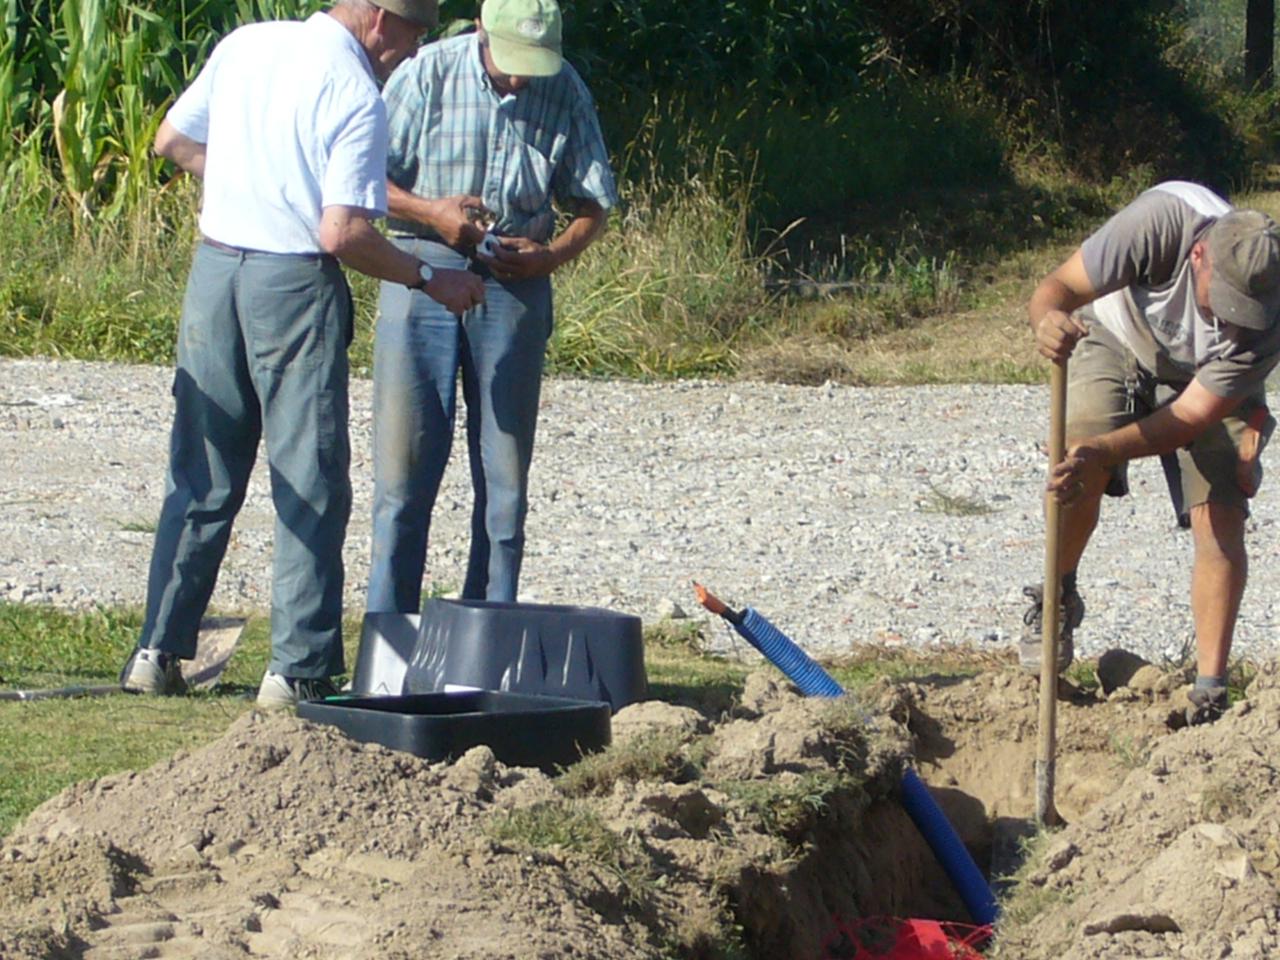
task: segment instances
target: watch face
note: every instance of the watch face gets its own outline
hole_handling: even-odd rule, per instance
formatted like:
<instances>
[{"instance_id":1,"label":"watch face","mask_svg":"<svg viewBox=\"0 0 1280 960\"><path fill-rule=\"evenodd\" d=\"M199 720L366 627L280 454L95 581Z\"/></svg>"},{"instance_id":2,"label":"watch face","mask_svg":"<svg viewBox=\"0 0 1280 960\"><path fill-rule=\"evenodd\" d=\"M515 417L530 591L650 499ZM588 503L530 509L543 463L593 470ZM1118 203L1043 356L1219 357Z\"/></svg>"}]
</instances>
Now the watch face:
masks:
<instances>
[{"instance_id":1,"label":"watch face","mask_svg":"<svg viewBox=\"0 0 1280 960\"><path fill-rule=\"evenodd\" d=\"M433 278L433 269L429 264L421 263L419 269L419 275L423 286Z\"/></svg>"}]
</instances>

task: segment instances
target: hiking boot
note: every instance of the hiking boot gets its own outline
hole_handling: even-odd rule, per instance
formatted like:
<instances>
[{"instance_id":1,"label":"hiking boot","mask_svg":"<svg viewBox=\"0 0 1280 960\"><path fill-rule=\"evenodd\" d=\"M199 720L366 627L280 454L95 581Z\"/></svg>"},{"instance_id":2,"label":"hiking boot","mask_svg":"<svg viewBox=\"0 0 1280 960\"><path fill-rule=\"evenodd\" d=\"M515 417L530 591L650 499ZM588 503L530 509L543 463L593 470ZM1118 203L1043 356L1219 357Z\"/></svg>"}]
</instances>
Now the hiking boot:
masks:
<instances>
[{"instance_id":1,"label":"hiking boot","mask_svg":"<svg viewBox=\"0 0 1280 960\"><path fill-rule=\"evenodd\" d=\"M1187 695L1191 705L1186 710L1187 726L1195 726L1213 723L1223 715L1229 707L1228 692L1225 687L1203 687L1193 686Z\"/></svg>"},{"instance_id":2,"label":"hiking boot","mask_svg":"<svg viewBox=\"0 0 1280 960\"><path fill-rule=\"evenodd\" d=\"M180 670L180 661L178 657L154 649L136 648L123 666L120 676L120 688L127 692L157 695L179 695L186 692L187 686Z\"/></svg>"},{"instance_id":3,"label":"hiking boot","mask_svg":"<svg viewBox=\"0 0 1280 960\"><path fill-rule=\"evenodd\" d=\"M338 691L329 678L293 678L267 670L261 682L256 701L258 706L267 709L278 709L295 707L299 702L322 699L326 697L338 695Z\"/></svg>"},{"instance_id":4,"label":"hiking boot","mask_svg":"<svg viewBox=\"0 0 1280 960\"><path fill-rule=\"evenodd\" d=\"M1029 599L1029 605L1023 616L1024 626L1022 638L1018 646L1019 662L1025 672L1038 676L1041 671L1041 658L1043 646L1043 584L1024 587L1023 594ZM1062 675L1074 659L1073 633L1082 621L1085 609L1080 593L1073 591L1063 594L1059 614L1059 631L1057 653L1057 673Z\"/></svg>"}]
</instances>

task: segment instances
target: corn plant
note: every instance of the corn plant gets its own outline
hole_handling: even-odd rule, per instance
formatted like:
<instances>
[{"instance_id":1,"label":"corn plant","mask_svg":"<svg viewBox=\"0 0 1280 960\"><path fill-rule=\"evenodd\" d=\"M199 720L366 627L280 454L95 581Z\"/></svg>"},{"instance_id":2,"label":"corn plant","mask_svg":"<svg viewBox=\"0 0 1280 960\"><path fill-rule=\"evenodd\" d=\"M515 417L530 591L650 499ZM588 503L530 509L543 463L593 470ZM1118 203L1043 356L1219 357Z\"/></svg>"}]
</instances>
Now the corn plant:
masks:
<instances>
[{"instance_id":1,"label":"corn plant","mask_svg":"<svg viewBox=\"0 0 1280 960\"><path fill-rule=\"evenodd\" d=\"M106 170L103 164L108 146L108 103L113 39L109 34L107 0L62 0L60 15L62 34L65 39L65 58L61 66L62 89L53 100L53 128L55 144L66 190L82 213L91 217L92 192Z\"/></svg>"}]
</instances>

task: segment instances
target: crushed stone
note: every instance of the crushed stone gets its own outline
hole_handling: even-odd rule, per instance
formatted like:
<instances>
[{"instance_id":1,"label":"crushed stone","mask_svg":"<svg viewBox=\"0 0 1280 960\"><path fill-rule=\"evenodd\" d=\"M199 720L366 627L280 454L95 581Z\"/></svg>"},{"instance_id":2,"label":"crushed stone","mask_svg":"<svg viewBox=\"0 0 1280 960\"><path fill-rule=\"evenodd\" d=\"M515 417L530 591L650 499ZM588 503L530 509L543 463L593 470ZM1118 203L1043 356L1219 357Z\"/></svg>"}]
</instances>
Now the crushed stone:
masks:
<instances>
[{"instance_id":1,"label":"crushed stone","mask_svg":"<svg viewBox=\"0 0 1280 960\"><path fill-rule=\"evenodd\" d=\"M752 605L811 652L838 652L869 642L921 647L968 642L989 649L1010 648L1022 631L1023 586L1039 579L1043 563L1042 490L1048 392L1042 387L972 385L901 388L812 387L692 381L656 384L551 379L544 385L520 598L529 601L602 606L654 620L685 615L707 618L691 597L695 578L734 606ZM152 534L162 495L171 405L169 369L47 360L0 360L0 599L76 606L143 602ZM1075 638L1085 657L1119 646L1158 664L1179 656L1192 637L1189 606L1190 534L1176 527L1157 462L1144 460L1131 469L1132 496L1109 504L1080 575L1088 612ZM1235 653L1264 659L1280 652L1280 579L1266 575L1280 563L1280 499L1268 483L1255 502L1247 534L1254 575L1241 610ZM273 518L264 462L260 458L212 602L225 612L268 608ZM347 612L363 610L370 548L371 386L359 380L352 382L353 512L345 551ZM460 586L465 568L471 495L461 434L436 507L427 566L428 588L446 595ZM729 630L714 620L713 646L742 645Z\"/></svg>"}]
</instances>

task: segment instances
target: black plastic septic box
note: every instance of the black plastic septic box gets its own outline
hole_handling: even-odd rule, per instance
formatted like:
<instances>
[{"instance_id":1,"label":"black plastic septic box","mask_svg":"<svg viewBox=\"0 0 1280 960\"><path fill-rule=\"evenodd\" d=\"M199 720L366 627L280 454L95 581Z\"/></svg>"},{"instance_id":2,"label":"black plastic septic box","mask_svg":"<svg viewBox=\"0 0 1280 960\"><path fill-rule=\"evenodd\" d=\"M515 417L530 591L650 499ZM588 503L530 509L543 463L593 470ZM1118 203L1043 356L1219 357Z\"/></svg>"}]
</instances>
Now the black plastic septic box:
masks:
<instances>
[{"instance_id":1,"label":"black plastic septic box","mask_svg":"<svg viewBox=\"0 0 1280 960\"><path fill-rule=\"evenodd\" d=\"M608 703L493 691L468 691L397 696L335 697L298 703L297 714L305 719L334 726L358 741L373 742L433 761L455 758L477 745L488 745L498 760L507 766L533 766L549 771L575 763L582 755L608 746L611 739L611 710Z\"/></svg>"},{"instance_id":2,"label":"black plastic septic box","mask_svg":"<svg viewBox=\"0 0 1280 960\"><path fill-rule=\"evenodd\" d=\"M595 607L489 601L433 599L424 604L420 620L420 636L404 672L402 692L421 694L445 691L453 687L506 691L585 700L607 701L615 711L647 696L641 621L638 617Z\"/></svg>"}]
</instances>

